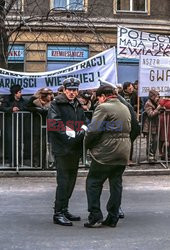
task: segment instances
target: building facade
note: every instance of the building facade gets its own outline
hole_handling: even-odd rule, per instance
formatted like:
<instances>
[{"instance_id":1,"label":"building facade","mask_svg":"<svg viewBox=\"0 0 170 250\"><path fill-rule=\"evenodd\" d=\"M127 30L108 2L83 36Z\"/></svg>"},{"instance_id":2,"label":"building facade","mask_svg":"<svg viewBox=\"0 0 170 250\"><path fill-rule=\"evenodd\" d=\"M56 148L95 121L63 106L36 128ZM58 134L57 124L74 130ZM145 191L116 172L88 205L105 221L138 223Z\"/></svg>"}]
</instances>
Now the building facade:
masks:
<instances>
[{"instance_id":1,"label":"building facade","mask_svg":"<svg viewBox=\"0 0 170 250\"><path fill-rule=\"evenodd\" d=\"M36 72L41 72L53 70L66 67L86 59L104 50L117 45L117 30L118 26L126 26L124 27L165 35L170 35L169 13L170 5L170 1L166 0L162 1L160 5L160 0L67 0L41 0L37 1L25 0L17 0L11 9L6 19L6 24L11 31L8 61L8 68L15 71ZM138 60L126 59L118 59L118 82L122 83L125 81L134 81L138 79Z\"/></svg>"}]
</instances>

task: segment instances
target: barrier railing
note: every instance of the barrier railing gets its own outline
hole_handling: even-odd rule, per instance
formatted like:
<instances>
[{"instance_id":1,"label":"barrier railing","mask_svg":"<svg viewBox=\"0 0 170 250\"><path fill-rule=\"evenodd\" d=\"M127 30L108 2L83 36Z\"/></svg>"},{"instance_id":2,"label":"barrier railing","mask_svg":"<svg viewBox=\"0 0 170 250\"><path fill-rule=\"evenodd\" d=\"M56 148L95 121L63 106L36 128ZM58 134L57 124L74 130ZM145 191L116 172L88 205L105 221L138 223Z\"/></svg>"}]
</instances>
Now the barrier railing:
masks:
<instances>
[{"instance_id":1,"label":"barrier railing","mask_svg":"<svg viewBox=\"0 0 170 250\"><path fill-rule=\"evenodd\" d=\"M37 168L42 169L43 167L43 128L46 134L46 126L43 126L42 119L43 121L41 114L35 113L39 120L38 125L34 120L34 114L26 111L21 112L9 113L0 112L0 142L1 140L0 149L0 169L16 169L17 172L21 169L28 169L32 168L33 169ZM36 156L38 160L37 165L35 165L35 160ZM46 139L45 135L45 144L47 144ZM37 142L36 140L37 136L39 138ZM46 167L44 164L44 168Z\"/></svg>"},{"instance_id":2,"label":"barrier railing","mask_svg":"<svg viewBox=\"0 0 170 250\"><path fill-rule=\"evenodd\" d=\"M169 146L170 134L170 130L169 126L170 126L169 122L170 114L170 110L165 110L165 111L159 114L157 118L159 119L155 122L155 120L150 119L149 122L149 129L148 133L143 132L143 127L146 114L145 112L142 113L141 118L141 132L139 142L139 147L138 164L148 163L149 164L161 164L163 167L168 168L169 166L169 155L170 157ZM142 142L143 140L143 143L145 139L145 153L146 159L142 160L141 157L143 147ZM152 126L156 126L154 133L153 134ZM162 152L162 149L164 149L164 152Z\"/></svg>"},{"instance_id":3,"label":"barrier railing","mask_svg":"<svg viewBox=\"0 0 170 250\"><path fill-rule=\"evenodd\" d=\"M5 163L5 159L4 155L5 157L4 151L5 153L4 147L5 149L5 138L4 134L5 128L4 130L5 126L4 119L4 114L5 116L4 112L0 112L0 122L1 120L0 125L0 146L1 144L0 151L0 158L3 166Z\"/></svg>"},{"instance_id":4,"label":"barrier railing","mask_svg":"<svg viewBox=\"0 0 170 250\"><path fill-rule=\"evenodd\" d=\"M38 112L34 113L26 111L18 112L10 113L0 112L0 169L15 169L18 173L18 171L26 169L43 170L53 169L54 163L54 158L52 154L51 145L48 139L48 133L47 129L46 118ZM83 146L83 155L82 155L80 167L87 166L87 151L85 150L85 146ZM89 118L92 114L92 112L88 112Z\"/></svg>"},{"instance_id":5,"label":"barrier railing","mask_svg":"<svg viewBox=\"0 0 170 250\"><path fill-rule=\"evenodd\" d=\"M46 120L41 114L24 111L23 112L9 113L0 112L0 169L7 169L19 171L23 169L46 170L53 169L54 163L54 158L52 154L51 147L48 137L48 133L46 124ZM155 158L151 161L150 158L150 145L152 141L151 120L150 123L150 128L148 134L144 136L142 130L145 112L141 116L141 133L134 144L134 153L133 158L136 164L150 163L154 164L158 163L167 168L169 167L170 145L170 132L169 128L170 124L170 110L167 110L158 117L158 127L156 137L157 137L156 144ZM85 148L84 141L83 143L83 155L80 163L80 167L88 167L89 152ZM91 117L92 112L87 114ZM164 153L161 154L162 148Z\"/></svg>"}]
</instances>

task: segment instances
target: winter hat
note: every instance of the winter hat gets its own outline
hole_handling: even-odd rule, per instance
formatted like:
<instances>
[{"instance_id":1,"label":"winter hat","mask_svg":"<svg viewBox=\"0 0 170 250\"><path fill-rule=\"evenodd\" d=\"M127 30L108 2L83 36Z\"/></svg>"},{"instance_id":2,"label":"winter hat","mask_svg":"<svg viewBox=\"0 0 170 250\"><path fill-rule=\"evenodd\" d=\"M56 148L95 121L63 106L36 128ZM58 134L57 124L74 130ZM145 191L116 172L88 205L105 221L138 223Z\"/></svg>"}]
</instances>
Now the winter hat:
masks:
<instances>
[{"instance_id":1,"label":"winter hat","mask_svg":"<svg viewBox=\"0 0 170 250\"><path fill-rule=\"evenodd\" d=\"M155 90L154 91L153 89L149 91L149 98L151 98L159 95L159 92Z\"/></svg>"},{"instance_id":2,"label":"winter hat","mask_svg":"<svg viewBox=\"0 0 170 250\"><path fill-rule=\"evenodd\" d=\"M12 95L13 93L13 95L22 90L23 88L18 84L16 85L11 86L10 91Z\"/></svg>"}]
</instances>

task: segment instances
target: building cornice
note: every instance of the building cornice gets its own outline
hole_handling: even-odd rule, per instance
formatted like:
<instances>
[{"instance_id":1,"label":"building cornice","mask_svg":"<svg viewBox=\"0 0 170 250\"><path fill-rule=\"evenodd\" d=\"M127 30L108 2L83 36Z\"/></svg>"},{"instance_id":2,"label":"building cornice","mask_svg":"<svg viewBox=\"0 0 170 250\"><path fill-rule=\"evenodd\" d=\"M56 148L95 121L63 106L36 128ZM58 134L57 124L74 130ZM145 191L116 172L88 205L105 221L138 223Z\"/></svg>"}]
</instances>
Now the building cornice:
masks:
<instances>
[{"instance_id":1,"label":"building cornice","mask_svg":"<svg viewBox=\"0 0 170 250\"><path fill-rule=\"evenodd\" d=\"M141 18L86 18L82 18L82 17L78 19L78 17L73 18L73 17L69 18L65 17L51 17L47 20L41 18L35 17L24 17L23 21L24 23L23 29L28 29L28 26L29 27L35 30L40 29L45 31L48 30L54 31L52 30L70 29L74 29L79 30L91 28L96 29L107 31L111 30L116 31L117 26L124 26L128 28L136 29L160 33L170 33L170 24L169 20L162 20ZM15 27L21 22L15 18L15 20L11 17L6 21L6 25L11 27Z\"/></svg>"}]
</instances>

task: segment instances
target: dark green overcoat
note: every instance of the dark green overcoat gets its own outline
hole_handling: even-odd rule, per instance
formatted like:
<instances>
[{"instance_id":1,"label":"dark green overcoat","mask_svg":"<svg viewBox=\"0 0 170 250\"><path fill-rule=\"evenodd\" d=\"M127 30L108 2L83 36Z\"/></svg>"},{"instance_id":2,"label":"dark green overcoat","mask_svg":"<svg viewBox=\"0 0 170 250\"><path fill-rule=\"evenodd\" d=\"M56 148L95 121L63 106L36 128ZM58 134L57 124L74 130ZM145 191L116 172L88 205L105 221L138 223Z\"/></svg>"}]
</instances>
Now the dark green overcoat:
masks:
<instances>
[{"instance_id":1,"label":"dark green overcoat","mask_svg":"<svg viewBox=\"0 0 170 250\"><path fill-rule=\"evenodd\" d=\"M91 123L89 125L89 129L87 133L85 138L86 148L90 148L90 154L94 160L102 164L117 166L118 165L127 165L129 158L131 144L129 135L131 130L131 116L128 108L123 104L116 98L112 98L101 104L97 106L94 112Z\"/></svg>"}]
</instances>

